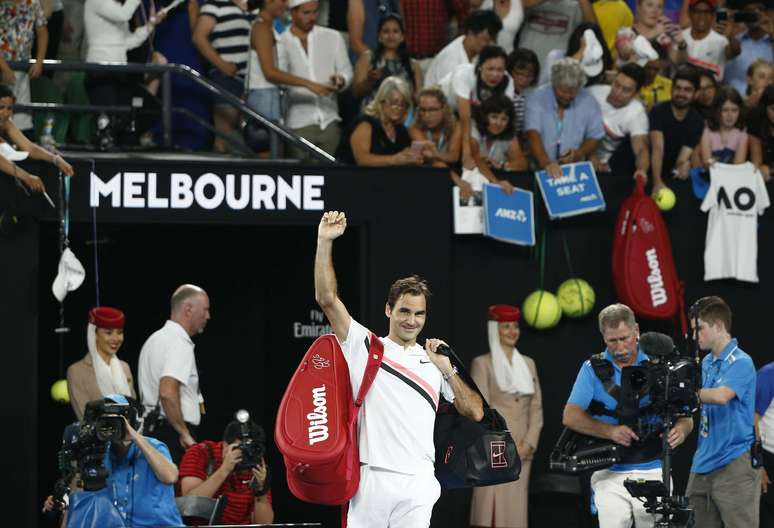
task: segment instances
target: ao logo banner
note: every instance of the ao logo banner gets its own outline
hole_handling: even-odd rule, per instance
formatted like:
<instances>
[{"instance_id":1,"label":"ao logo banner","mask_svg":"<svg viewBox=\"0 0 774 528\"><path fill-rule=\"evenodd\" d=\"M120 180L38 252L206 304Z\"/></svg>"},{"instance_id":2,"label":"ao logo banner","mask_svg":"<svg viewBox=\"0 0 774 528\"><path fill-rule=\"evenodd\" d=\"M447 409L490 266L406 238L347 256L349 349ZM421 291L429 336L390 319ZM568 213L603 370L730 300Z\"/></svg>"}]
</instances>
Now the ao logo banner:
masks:
<instances>
[{"instance_id":1,"label":"ao logo banner","mask_svg":"<svg viewBox=\"0 0 774 528\"><path fill-rule=\"evenodd\" d=\"M553 219L572 216L605 209L605 202L599 186L595 172L590 162L562 165L563 177L554 179L544 171L535 172L549 216Z\"/></svg>"},{"instance_id":2,"label":"ao logo banner","mask_svg":"<svg viewBox=\"0 0 774 528\"><path fill-rule=\"evenodd\" d=\"M513 193L509 195L504 192L500 185L486 184L483 190L483 198L485 225L484 234L501 241L521 245L535 245L533 193L525 190L516 188Z\"/></svg>"}]
</instances>

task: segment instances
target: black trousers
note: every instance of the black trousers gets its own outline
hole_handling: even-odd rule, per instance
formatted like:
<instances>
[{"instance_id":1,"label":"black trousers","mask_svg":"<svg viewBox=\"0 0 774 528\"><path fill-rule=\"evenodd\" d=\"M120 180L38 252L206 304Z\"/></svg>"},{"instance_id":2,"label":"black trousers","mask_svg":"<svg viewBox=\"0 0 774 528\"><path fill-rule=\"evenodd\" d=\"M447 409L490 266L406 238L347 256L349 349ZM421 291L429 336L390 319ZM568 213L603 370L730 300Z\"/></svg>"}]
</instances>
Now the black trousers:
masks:
<instances>
[{"instance_id":1,"label":"black trousers","mask_svg":"<svg viewBox=\"0 0 774 528\"><path fill-rule=\"evenodd\" d=\"M179 466L181 459L186 450L180 445L179 438L179 434L166 419L160 419L154 431L154 435L149 435L165 443L171 454L173 462ZM197 427L189 423L186 423L191 435L196 439L196 431Z\"/></svg>"}]
</instances>

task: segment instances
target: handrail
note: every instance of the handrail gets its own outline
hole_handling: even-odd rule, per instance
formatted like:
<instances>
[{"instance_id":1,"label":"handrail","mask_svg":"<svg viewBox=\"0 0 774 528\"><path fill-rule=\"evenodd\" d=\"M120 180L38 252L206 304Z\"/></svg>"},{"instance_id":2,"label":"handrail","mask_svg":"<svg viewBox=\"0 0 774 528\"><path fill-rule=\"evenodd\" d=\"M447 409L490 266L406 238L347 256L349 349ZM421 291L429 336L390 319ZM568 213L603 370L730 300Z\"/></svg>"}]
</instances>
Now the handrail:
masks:
<instances>
[{"instance_id":1,"label":"handrail","mask_svg":"<svg viewBox=\"0 0 774 528\"><path fill-rule=\"evenodd\" d=\"M15 103L14 108L23 111L36 112L34 111L75 112L93 112L130 113L134 112L138 114L149 115L158 113L151 110L138 110L131 106L103 105L94 105L47 103L31 103L25 104ZM246 151L246 146L241 144L228 135L217 130L209 123L186 108L171 106L171 112L181 114L196 122L201 126L230 144L236 150L248 155L255 154L253 151Z\"/></svg>"},{"instance_id":2,"label":"handrail","mask_svg":"<svg viewBox=\"0 0 774 528\"><path fill-rule=\"evenodd\" d=\"M187 65L175 64L169 64L106 62L94 63L70 61L46 60L42 62L44 71L72 71L113 73L117 72L126 73L141 73L162 74L162 117L164 146L171 147L171 74L175 73L183 76L193 81L212 94L222 98L236 107L251 120L267 128L270 132L278 135L296 146L305 150L319 160L331 163L337 163L335 158L306 139L297 135L283 126L273 122L244 104L238 97L211 83L198 72ZM25 71L36 61L32 59L28 61L8 61L9 66L15 70Z\"/></svg>"}]
</instances>

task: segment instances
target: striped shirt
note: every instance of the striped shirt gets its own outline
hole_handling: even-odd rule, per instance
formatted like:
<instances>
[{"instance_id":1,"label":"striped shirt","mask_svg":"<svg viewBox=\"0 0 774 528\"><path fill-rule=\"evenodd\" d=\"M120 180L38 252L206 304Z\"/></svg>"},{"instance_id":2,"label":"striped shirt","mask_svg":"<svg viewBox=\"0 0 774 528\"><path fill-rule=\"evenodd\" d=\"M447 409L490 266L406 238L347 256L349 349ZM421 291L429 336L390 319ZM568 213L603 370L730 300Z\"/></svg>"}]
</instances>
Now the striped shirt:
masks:
<instances>
[{"instance_id":1,"label":"striped shirt","mask_svg":"<svg viewBox=\"0 0 774 528\"><path fill-rule=\"evenodd\" d=\"M212 46L224 61L238 65L238 76L245 76L248 58L251 24L256 14L244 11L231 0L207 0L200 10L200 15L213 17L216 22L209 36Z\"/></svg>"},{"instance_id":2,"label":"striped shirt","mask_svg":"<svg viewBox=\"0 0 774 528\"><path fill-rule=\"evenodd\" d=\"M248 483L252 476L251 469L237 471L232 471L214 495L215 499L225 494L228 498L221 520L221 524L251 524L255 501L253 493ZM223 464L223 442L206 440L189 448L184 455L180 463L179 478L194 477L204 481ZM212 462L210 475L207 472L207 466ZM271 491L267 498L271 503ZM211 454L214 460L209 460Z\"/></svg>"}]
</instances>

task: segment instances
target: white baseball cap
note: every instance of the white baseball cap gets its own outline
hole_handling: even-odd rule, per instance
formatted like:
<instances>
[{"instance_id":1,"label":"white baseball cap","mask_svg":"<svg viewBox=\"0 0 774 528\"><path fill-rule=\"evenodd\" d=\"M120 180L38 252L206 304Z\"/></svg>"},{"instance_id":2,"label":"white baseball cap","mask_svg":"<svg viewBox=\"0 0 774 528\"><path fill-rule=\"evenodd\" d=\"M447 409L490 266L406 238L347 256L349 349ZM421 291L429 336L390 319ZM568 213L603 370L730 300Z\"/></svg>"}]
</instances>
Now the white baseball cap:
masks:
<instances>
[{"instance_id":1,"label":"white baseball cap","mask_svg":"<svg viewBox=\"0 0 774 528\"><path fill-rule=\"evenodd\" d=\"M52 293L61 304L69 291L74 291L82 284L85 278L85 271L81 263L69 248L65 248L62 254L59 262L57 275L52 285Z\"/></svg>"},{"instance_id":2,"label":"white baseball cap","mask_svg":"<svg viewBox=\"0 0 774 528\"><path fill-rule=\"evenodd\" d=\"M29 153L25 151L21 151L14 149L11 145L6 142L2 141L0 144L0 155L11 161L20 161L26 159L29 155Z\"/></svg>"},{"instance_id":3,"label":"white baseball cap","mask_svg":"<svg viewBox=\"0 0 774 528\"><path fill-rule=\"evenodd\" d=\"M315 0L289 0L289 2L288 7L291 9L312 1L317 1Z\"/></svg>"},{"instance_id":4,"label":"white baseball cap","mask_svg":"<svg viewBox=\"0 0 774 528\"><path fill-rule=\"evenodd\" d=\"M604 67L602 46L594 33L591 29L586 29L583 34L585 43L585 47L581 62L581 66L588 77L595 77L601 73Z\"/></svg>"}]
</instances>

